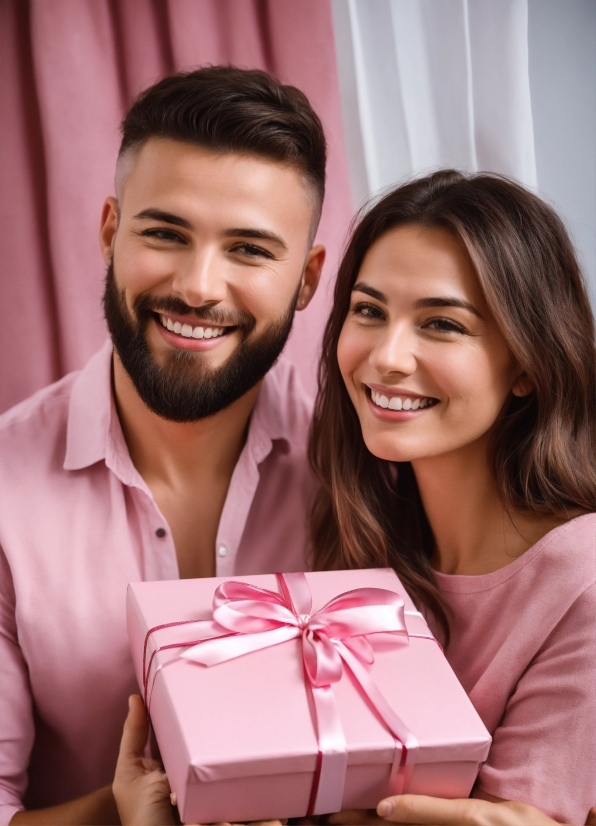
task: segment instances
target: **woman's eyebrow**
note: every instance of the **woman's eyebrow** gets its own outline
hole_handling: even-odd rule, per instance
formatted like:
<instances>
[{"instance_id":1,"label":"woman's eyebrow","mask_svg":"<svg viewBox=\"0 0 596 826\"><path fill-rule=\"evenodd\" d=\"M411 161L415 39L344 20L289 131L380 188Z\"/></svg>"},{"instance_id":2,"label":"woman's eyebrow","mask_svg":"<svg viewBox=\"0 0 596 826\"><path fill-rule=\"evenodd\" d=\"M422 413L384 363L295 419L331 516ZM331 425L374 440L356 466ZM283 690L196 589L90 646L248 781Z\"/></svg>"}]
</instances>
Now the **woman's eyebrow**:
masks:
<instances>
[{"instance_id":1,"label":"woman's eyebrow","mask_svg":"<svg viewBox=\"0 0 596 826\"><path fill-rule=\"evenodd\" d=\"M466 310L481 318L483 317L478 310L470 303L463 299L455 297L446 296L444 297L431 297L420 299L416 304L416 308L421 309L439 307L454 307Z\"/></svg>"},{"instance_id":2,"label":"woman's eyebrow","mask_svg":"<svg viewBox=\"0 0 596 826\"><path fill-rule=\"evenodd\" d=\"M356 292L356 291L364 293L374 298L380 302L384 304L388 304L386 296L383 293L368 285L363 282L357 282L352 289L352 292Z\"/></svg>"}]
</instances>

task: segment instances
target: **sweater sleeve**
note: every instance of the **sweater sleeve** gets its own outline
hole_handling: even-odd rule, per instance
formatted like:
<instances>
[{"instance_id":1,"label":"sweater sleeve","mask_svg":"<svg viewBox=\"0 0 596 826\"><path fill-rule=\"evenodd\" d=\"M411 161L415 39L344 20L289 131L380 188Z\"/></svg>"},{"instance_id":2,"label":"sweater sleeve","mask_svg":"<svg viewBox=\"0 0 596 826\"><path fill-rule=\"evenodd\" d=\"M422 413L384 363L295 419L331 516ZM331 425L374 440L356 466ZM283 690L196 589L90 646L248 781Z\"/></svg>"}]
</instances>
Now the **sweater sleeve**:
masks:
<instances>
[{"instance_id":1,"label":"sweater sleeve","mask_svg":"<svg viewBox=\"0 0 596 826\"><path fill-rule=\"evenodd\" d=\"M493 743L487 760L481 769L476 788L480 796L484 792L506 800L519 801L533 805L554 819L565 823L584 824L590 808L596 804L596 636L593 631L596 614L596 585L592 585L582 593L555 627L538 653L520 678L508 702L502 719L493 736Z\"/></svg>"},{"instance_id":2,"label":"sweater sleeve","mask_svg":"<svg viewBox=\"0 0 596 826\"><path fill-rule=\"evenodd\" d=\"M34 738L34 728L31 696L27 667L18 643L15 615L15 598L11 572L4 554L0 548L0 684L2 688L0 692L0 826L8 825L14 814L24 808L21 801L27 785L27 769Z\"/></svg>"}]
</instances>

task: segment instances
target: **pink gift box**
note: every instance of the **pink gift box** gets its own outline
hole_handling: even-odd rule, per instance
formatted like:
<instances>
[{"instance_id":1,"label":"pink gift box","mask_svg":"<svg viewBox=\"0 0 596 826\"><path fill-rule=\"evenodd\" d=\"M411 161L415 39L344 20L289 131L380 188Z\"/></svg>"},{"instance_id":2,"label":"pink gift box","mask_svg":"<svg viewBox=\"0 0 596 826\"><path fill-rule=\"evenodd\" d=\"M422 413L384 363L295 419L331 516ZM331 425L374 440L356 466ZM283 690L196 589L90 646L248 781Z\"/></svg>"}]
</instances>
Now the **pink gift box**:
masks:
<instances>
[{"instance_id":1,"label":"pink gift box","mask_svg":"<svg viewBox=\"0 0 596 826\"><path fill-rule=\"evenodd\" d=\"M449 798L467 797L490 746L490 736L421 617L392 569L376 569L305 573L312 597L312 615L339 594L363 588L384 589L402 597L408 637L373 633L374 662L363 668L418 743L417 750L402 748L348 667L331 689L345 739L345 749L331 749L321 757L321 730L304 666L301 636L208 666L185 658L190 642L202 638L202 624L188 620L213 620L213 594L218 586L231 580L280 594L279 580L274 575L136 583L130 584L127 599L128 628L136 674L143 691L148 666L147 692L153 728L183 822L247 821L304 816L312 806L318 784L314 813L328 812L339 781L341 809L374 808L382 797L403 791ZM213 641L192 650L207 650ZM229 634L233 646L240 639Z\"/></svg>"}]
</instances>

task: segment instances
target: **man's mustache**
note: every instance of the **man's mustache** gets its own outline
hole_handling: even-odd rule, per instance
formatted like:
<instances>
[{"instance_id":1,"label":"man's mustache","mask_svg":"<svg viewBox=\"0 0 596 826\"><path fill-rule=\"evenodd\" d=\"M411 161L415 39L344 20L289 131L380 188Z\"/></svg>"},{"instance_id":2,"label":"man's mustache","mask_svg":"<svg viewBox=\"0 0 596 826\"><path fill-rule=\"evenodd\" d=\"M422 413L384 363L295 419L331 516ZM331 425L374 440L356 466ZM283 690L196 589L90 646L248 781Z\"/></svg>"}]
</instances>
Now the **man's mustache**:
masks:
<instances>
[{"instance_id":1,"label":"man's mustache","mask_svg":"<svg viewBox=\"0 0 596 826\"><path fill-rule=\"evenodd\" d=\"M191 316L197 320L224 326L234 326L249 331L254 327L255 320L251 315L238 312L226 311L216 307L205 306L201 307L192 307L180 299L174 296L167 296L159 298L140 295L133 306L138 318L145 317L151 313L169 313L182 316Z\"/></svg>"}]
</instances>

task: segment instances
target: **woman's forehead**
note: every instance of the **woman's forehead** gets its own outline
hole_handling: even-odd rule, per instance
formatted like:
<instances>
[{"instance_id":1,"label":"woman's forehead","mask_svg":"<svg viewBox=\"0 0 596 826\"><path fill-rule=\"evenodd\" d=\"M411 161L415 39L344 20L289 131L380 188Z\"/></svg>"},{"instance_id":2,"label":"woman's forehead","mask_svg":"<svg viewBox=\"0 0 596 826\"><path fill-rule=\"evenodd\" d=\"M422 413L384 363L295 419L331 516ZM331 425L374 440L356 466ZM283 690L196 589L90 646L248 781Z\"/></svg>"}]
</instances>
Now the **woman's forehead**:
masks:
<instances>
[{"instance_id":1,"label":"woman's forehead","mask_svg":"<svg viewBox=\"0 0 596 826\"><path fill-rule=\"evenodd\" d=\"M363 282L387 292L388 296L404 291L423 294L429 290L454 290L474 303L483 300L482 291L474 268L463 242L445 229L408 224L389 230L372 244L365 256L356 279L356 284Z\"/></svg>"}]
</instances>

